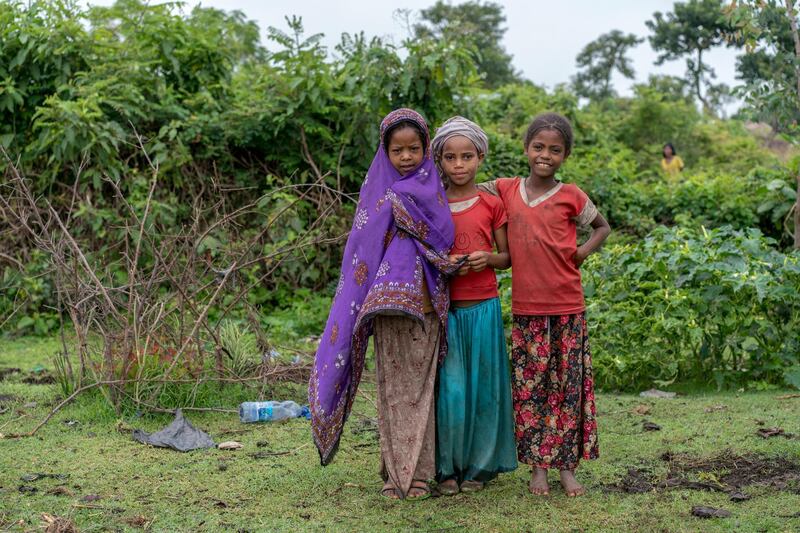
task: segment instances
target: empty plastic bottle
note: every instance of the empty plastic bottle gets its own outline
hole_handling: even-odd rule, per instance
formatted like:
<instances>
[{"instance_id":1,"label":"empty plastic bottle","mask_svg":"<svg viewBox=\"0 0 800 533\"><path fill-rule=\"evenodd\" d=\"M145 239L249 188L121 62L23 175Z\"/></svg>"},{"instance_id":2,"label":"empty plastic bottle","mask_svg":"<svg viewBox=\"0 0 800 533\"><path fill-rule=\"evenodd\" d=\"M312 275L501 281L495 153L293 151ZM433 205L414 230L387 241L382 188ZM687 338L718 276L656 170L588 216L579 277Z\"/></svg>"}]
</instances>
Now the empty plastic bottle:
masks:
<instances>
[{"instance_id":1,"label":"empty plastic bottle","mask_svg":"<svg viewBox=\"0 0 800 533\"><path fill-rule=\"evenodd\" d=\"M266 401L262 402L245 402L240 405L239 412L241 422L246 423L262 421L274 421L305 416L304 408L300 406L294 401Z\"/></svg>"}]
</instances>

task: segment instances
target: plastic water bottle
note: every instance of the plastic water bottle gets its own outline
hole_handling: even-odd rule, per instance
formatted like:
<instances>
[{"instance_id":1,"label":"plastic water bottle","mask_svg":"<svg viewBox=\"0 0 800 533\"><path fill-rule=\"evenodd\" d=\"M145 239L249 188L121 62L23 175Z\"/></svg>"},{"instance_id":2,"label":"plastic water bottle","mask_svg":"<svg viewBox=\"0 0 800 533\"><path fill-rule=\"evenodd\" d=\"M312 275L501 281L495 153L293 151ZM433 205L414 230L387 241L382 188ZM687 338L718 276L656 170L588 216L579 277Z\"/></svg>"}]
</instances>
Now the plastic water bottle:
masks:
<instances>
[{"instance_id":1,"label":"plastic water bottle","mask_svg":"<svg viewBox=\"0 0 800 533\"><path fill-rule=\"evenodd\" d=\"M240 405L239 409L240 421L244 423L263 421L277 421L289 418L295 418L305 416L304 408L300 406L294 401L285 401L281 402L273 401L265 401L263 402L245 402Z\"/></svg>"}]
</instances>

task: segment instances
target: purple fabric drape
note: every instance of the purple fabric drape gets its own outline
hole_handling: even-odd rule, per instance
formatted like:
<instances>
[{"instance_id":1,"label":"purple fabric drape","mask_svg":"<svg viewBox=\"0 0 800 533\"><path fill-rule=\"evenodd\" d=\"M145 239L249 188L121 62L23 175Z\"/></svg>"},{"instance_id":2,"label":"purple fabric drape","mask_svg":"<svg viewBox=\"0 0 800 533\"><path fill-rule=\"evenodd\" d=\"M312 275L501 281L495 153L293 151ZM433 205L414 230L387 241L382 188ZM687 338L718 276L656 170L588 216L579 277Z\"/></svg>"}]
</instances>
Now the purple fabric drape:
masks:
<instances>
[{"instance_id":1,"label":"purple fabric drape","mask_svg":"<svg viewBox=\"0 0 800 533\"><path fill-rule=\"evenodd\" d=\"M425 279L433 306L439 318L442 339L446 338L445 332L449 302L447 276L459 267L448 262L448 253L453 243L454 229L442 184L430 154L428 128L422 116L410 109L399 109L386 116L381 124L381 142L362 185L353 224L344 252L340 276L325 329L317 351L309 385L309 401L312 417L312 433L323 465L328 465L336 453L344 424L349 414L362 373L368 338L372 333L372 319L379 313L401 314L423 320L422 286ZM388 128L401 121L415 122L424 133L425 158L417 168L403 176L393 167L383 146L383 137ZM442 342L439 357L443 357L448 347Z\"/></svg>"}]
</instances>

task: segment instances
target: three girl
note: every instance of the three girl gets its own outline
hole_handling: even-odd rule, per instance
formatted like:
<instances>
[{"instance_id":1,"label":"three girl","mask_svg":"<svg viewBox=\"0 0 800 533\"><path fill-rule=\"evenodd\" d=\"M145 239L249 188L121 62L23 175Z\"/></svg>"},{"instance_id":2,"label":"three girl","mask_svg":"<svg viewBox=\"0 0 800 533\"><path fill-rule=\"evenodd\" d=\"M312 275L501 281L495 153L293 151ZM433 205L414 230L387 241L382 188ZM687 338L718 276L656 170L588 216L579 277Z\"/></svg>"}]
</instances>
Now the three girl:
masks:
<instances>
[{"instance_id":1,"label":"three girl","mask_svg":"<svg viewBox=\"0 0 800 533\"><path fill-rule=\"evenodd\" d=\"M456 116L439 130L432 149L449 184L446 194L430 154L428 129L423 118L414 111L402 109L389 114L381 123L381 142L361 190L354 223L344 253L342 272L308 386L313 433L323 466L333 459L361 377L368 336L375 334L379 426L384 497L425 499L431 492L426 482L437 474L443 494L477 490L499 473L514 469L512 419L516 422L517 457L534 468L529 488L533 494L548 494L547 469L558 468L566 494L574 496L584 493L573 474L579 460L598 456L592 375L579 266L605 239L611 229L582 190L556 181L555 173L572 148L572 132L568 120L556 114L539 115L529 126L524 145L531 171L527 178L502 179L475 187L474 176L489 147L486 136L475 124ZM506 268L514 264L512 280L513 342L512 415L509 400L508 374L494 268ZM576 225L589 224L596 230L585 244L576 246ZM439 366L437 418L434 422L434 389Z\"/></svg>"}]
</instances>

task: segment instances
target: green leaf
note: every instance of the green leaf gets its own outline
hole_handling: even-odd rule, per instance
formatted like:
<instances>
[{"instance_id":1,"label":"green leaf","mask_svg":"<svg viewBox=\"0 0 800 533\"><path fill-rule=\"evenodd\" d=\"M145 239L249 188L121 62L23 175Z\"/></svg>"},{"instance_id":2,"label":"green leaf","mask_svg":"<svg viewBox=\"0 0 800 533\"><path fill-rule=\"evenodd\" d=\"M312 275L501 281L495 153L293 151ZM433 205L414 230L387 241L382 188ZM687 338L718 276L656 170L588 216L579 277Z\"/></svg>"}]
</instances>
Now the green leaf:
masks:
<instances>
[{"instance_id":1,"label":"green leaf","mask_svg":"<svg viewBox=\"0 0 800 533\"><path fill-rule=\"evenodd\" d=\"M17 331L23 330L32 326L35 324L35 319L29 316L25 316L19 319L16 326Z\"/></svg>"},{"instance_id":2,"label":"green leaf","mask_svg":"<svg viewBox=\"0 0 800 533\"><path fill-rule=\"evenodd\" d=\"M794 366L784 369L783 376L785 383L797 389L800 389L800 365L794 365Z\"/></svg>"}]
</instances>

